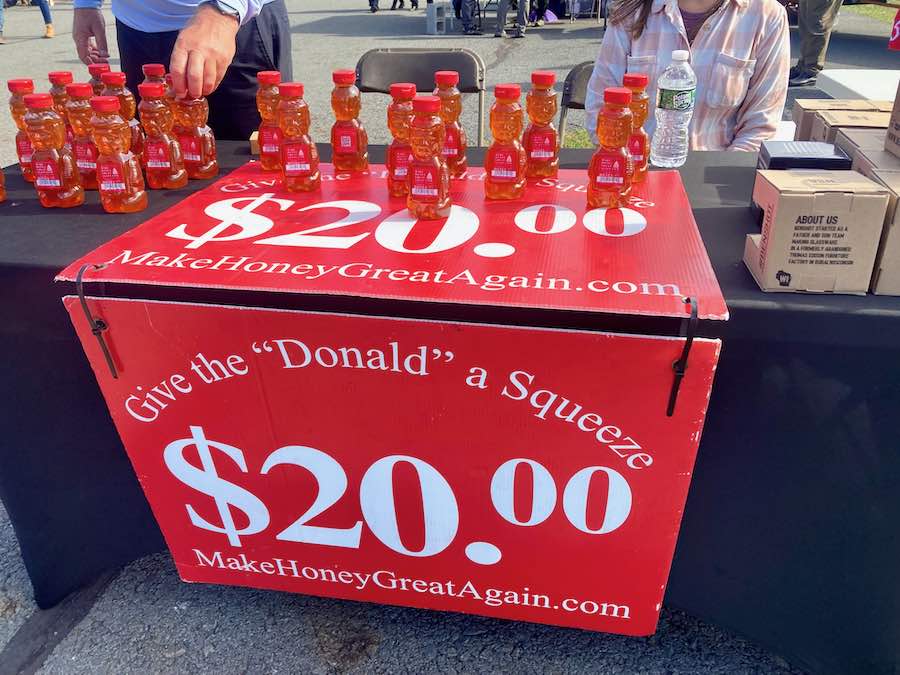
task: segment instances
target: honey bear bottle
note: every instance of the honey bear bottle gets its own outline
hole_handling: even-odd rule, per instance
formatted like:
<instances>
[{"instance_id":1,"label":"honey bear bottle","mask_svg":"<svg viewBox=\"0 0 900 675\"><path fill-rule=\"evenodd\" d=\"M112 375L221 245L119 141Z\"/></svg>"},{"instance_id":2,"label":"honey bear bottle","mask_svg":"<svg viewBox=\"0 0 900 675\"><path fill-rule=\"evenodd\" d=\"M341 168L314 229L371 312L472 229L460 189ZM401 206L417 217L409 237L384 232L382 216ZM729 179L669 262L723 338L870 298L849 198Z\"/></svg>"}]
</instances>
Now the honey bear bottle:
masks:
<instances>
[{"instance_id":1,"label":"honey bear bottle","mask_svg":"<svg viewBox=\"0 0 900 675\"><path fill-rule=\"evenodd\" d=\"M103 209L110 213L132 213L146 209L148 199L139 161L130 150L131 136L128 123L119 113L120 103L117 96L101 96L91 98L91 105L94 112L92 119L92 136L98 151L97 170L100 199Z\"/></svg>"},{"instance_id":2,"label":"honey bear bottle","mask_svg":"<svg viewBox=\"0 0 900 675\"><path fill-rule=\"evenodd\" d=\"M32 162L35 178L34 182L40 202L45 207L55 207L66 208L80 206L84 201L84 191L74 157L65 139L65 126L61 117L55 112L53 100L50 94L32 94L25 95L24 101L27 111L24 118L27 131L33 149Z\"/></svg>"},{"instance_id":3,"label":"honey bear bottle","mask_svg":"<svg viewBox=\"0 0 900 675\"><path fill-rule=\"evenodd\" d=\"M631 156L634 167L632 182L637 183L643 182L646 177L648 169L650 143L648 134L644 131L643 126L649 114L649 97L646 90L650 78L644 73L625 73L622 84L632 92L630 107L632 114L632 132L628 142L628 150Z\"/></svg>"},{"instance_id":4,"label":"honey bear bottle","mask_svg":"<svg viewBox=\"0 0 900 675\"><path fill-rule=\"evenodd\" d=\"M556 177L558 173L560 144L558 134L552 122L558 110L557 98L553 88L556 78L552 71L534 71L531 76L532 88L526 99L526 108L530 122L523 135L523 145L527 156L526 177L531 178Z\"/></svg>"},{"instance_id":5,"label":"honey bear bottle","mask_svg":"<svg viewBox=\"0 0 900 675\"><path fill-rule=\"evenodd\" d=\"M445 127L445 144L442 152L452 178L459 178L467 171L467 140L465 131L458 121L462 110L461 94L457 86L460 74L456 71L436 71L435 76L436 87L433 93L441 99L441 114Z\"/></svg>"},{"instance_id":6,"label":"honey bear bottle","mask_svg":"<svg viewBox=\"0 0 900 675\"><path fill-rule=\"evenodd\" d=\"M72 128L69 122L66 107L68 96L66 89L67 85L71 84L74 80L72 72L68 71L53 71L47 74L51 85L49 90L54 102L54 108L63 120L66 128L66 142L71 145L74 136Z\"/></svg>"},{"instance_id":7,"label":"honey bear bottle","mask_svg":"<svg viewBox=\"0 0 900 675\"><path fill-rule=\"evenodd\" d=\"M207 125L209 111L207 99L202 98L187 98L175 100L175 126L174 131L180 145L188 177L192 179L207 179L216 176L219 172L215 139L211 130Z\"/></svg>"},{"instance_id":8,"label":"honey bear bottle","mask_svg":"<svg viewBox=\"0 0 900 675\"><path fill-rule=\"evenodd\" d=\"M143 83L150 83L155 82L165 84L165 79L166 73L164 65L159 63L149 63L142 66L142 72L144 76Z\"/></svg>"},{"instance_id":9,"label":"honey bear bottle","mask_svg":"<svg viewBox=\"0 0 900 675\"><path fill-rule=\"evenodd\" d=\"M15 139L16 150L20 169L25 180L29 182L34 182L34 175L32 165L32 147L27 133L27 129L24 119L27 110L24 100L25 96L34 93L34 87L32 79L11 79L6 83L11 94L9 105L12 117L18 129Z\"/></svg>"},{"instance_id":10,"label":"honey bear bottle","mask_svg":"<svg viewBox=\"0 0 900 675\"><path fill-rule=\"evenodd\" d=\"M280 171L280 131L277 118L279 99L279 87L281 76L279 71L262 71L257 73L258 89L256 97L257 107L261 117L261 122L258 129L258 139L261 168L265 171Z\"/></svg>"},{"instance_id":11,"label":"honey bear bottle","mask_svg":"<svg viewBox=\"0 0 900 675\"><path fill-rule=\"evenodd\" d=\"M526 154L519 140L523 126L523 111L519 101L521 91L518 84L500 84L495 87L495 101L490 110L490 124L493 140L485 159L485 194L488 199L506 200L521 198L524 193L526 182Z\"/></svg>"},{"instance_id":12,"label":"honey bear bottle","mask_svg":"<svg viewBox=\"0 0 900 675\"><path fill-rule=\"evenodd\" d=\"M142 125L146 135L143 159L147 185L152 189L177 189L187 184L188 178L179 144L172 134L174 116L165 99L166 88L163 82L144 82L138 88L141 100L138 108Z\"/></svg>"},{"instance_id":13,"label":"honey bear bottle","mask_svg":"<svg viewBox=\"0 0 900 675\"><path fill-rule=\"evenodd\" d=\"M111 69L108 63L93 63L88 65L88 71L91 76L89 82L93 90L93 94L99 96L105 87L101 78L103 73L110 72Z\"/></svg>"},{"instance_id":14,"label":"honey bear bottle","mask_svg":"<svg viewBox=\"0 0 900 675\"><path fill-rule=\"evenodd\" d=\"M313 191L319 188L321 179L319 167L319 158L316 146L309 137L310 116L308 107L303 98L304 88L302 83L289 82L281 84L279 90L281 99L277 108L277 120L279 125L281 141L280 149L281 155L279 163L285 188L293 192L304 192Z\"/></svg>"},{"instance_id":15,"label":"honey bear bottle","mask_svg":"<svg viewBox=\"0 0 900 675\"><path fill-rule=\"evenodd\" d=\"M120 102L119 114L128 124L131 136L131 152L139 158L143 150L144 134L138 122L135 118L136 110L136 101L133 94L125 87L126 75L122 72L110 71L100 75L104 85L103 96L116 96Z\"/></svg>"},{"instance_id":16,"label":"honey bear bottle","mask_svg":"<svg viewBox=\"0 0 900 675\"><path fill-rule=\"evenodd\" d=\"M451 207L449 171L442 155L444 144L444 123L440 116L441 100L435 96L421 96L413 100L414 115L410 127L410 142L412 153L408 170L408 180L409 192L407 199L408 210L418 219L429 220L444 218L450 214Z\"/></svg>"},{"instance_id":17,"label":"honey bear bottle","mask_svg":"<svg viewBox=\"0 0 900 675\"><path fill-rule=\"evenodd\" d=\"M597 119L597 134L599 145L592 158L588 169L589 183L587 187L587 203L590 208L618 208L626 199L631 186L632 161L626 147L632 132L631 91L626 88L607 88L604 92L604 105Z\"/></svg>"},{"instance_id":18,"label":"honey bear bottle","mask_svg":"<svg viewBox=\"0 0 900 675\"><path fill-rule=\"evenodd\" d=\"M331 76L335 85L331 97L332 108L336 118L331 130L332 161L337 171L365 171L368 167L368 139L366 131L358 118L361 107L361 99L359 90L355 85L355 70L335 70Z\"/></svg>"},{"instance_id":19,"label":"honey bear bottle","mask_svg":"<svg viewBox=\"0 0 900 675\"><path fill-rule=\"evenodd\" d=\"M392 100L387 109L387 123L393 139L388 148L386 161L388 190L390 197L405 197L408 193L407 179L409 162L411 155L411 148L409 142L410 125L413 115L413 99L416 94L416 86L412 83L395 83L390 85L390 93Z\"/></svg>"},{"instance_id":20,"label":"honey bear bottle","mask_svg":"<svg viewBox=\"0 0 900 675\"><path fill-rule=\"evenodd\" d=\"M97 152L92 139L92 133L91 120L93 113L90 102L93 92L90 83L73 83L66 86L68 98L66 106L69 121L73 131L73 139L71 145L84 188L88 190L97 190L96 164Z\"/></svg>"}]
</instances>

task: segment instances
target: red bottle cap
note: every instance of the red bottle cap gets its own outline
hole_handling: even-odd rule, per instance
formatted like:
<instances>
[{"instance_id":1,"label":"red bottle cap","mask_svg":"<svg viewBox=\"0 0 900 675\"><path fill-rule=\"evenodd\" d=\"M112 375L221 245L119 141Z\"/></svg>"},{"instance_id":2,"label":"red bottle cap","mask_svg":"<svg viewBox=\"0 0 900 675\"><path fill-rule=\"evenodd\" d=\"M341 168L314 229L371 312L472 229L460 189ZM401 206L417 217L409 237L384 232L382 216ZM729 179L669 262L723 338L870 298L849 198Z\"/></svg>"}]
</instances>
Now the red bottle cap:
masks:
<instances>
[{"instance_id":1,"label":"red bottle cap","mask_svg":"<svg viewBox=\"0 0 900 675\"><path fill-rule=\"evenodd\" d=\"M632 96L631 90L623 87L612 87L604 90L604 102L616 104L627 105L631 102Z\"/></svg>"},{"instance_id":2,"label":"red bottle cap","mask_svg":"<svg viewBox=\"0 0 900 675\"><path fill-rule=\"evenodd\" d=\"M66 85L72 83L74 80L72 72L68 71L53 71L48 74L48 78L52 85Z\"/></svg>"},{"instance_id":3,"label":"red bottle cap","mask_svg":"<svg viewBox=\"0 0 900 675\"><path fill-rule=\"evenodd\" d=\"M440 111L441 102L439 97L430 95L426 96L419 96L413 99L413 108L416 113L436 113Z\"/></svg>"},{"instance_id":4,"label":"red bottle cap","mask_svg":"<svg viewBox=\"0 0 900 675\"><path fill-rule=\"evenodd\" d=\"M108 71L101 74L101 80L105 86L124 86L126 82L126 77L125 73L117 71Z\"/></svg>"},{"instance_id":5,"label":"red bottle cap","mask_svg":"<svg viewBox=\"0 0 900 675\"><path fill-rule=\"evenodd\" d=\"M34 90L33 80L25 78L21 78L17 79L10 79L7 83L8 88L11 93L20 94L31 94Z\"/></svg>"},{"instance_id":6,"label":"red bottle cap","mask_svg":"<svg viewBox=\"0 0 900 675\"><path fill-rule=\"evenodd\" d=\"M76 98L90 98L93 94L93 90L90 83L74 83L66 85L66 92L69 97Z\"/></svg>"},{"instance_id":7,"label":"red bottle cap","mask_svg":"<svg viewBox=\"0 0 900 675\"><path fill-rule=\"evenodd\" d=\"M138 92L142 98L159 98L165 95L165 85L160 82L150 82L148 83L142 83L138 85Z\"/></svg>"},{"instance_id":8,"label":"red bottle cap","mask_svg":"<svg viewBox=\"0 0 900 675\"><path fill-rule=\"evenodd\" d=\"M303 97L304 93L304 87L303 83L297 82L286 82L279 85L279 94L284 97L297 98Z\"/></svg>"},{"instance_id":9,"label":"red bottle cap","mask_svg":"<svg viewBox=\"0 0 900 675\"><path fill-rule=\"evenodd\" d=\"M257 80L259 85L279 85L281 81L281 73L278 71L259 71L257 74Z\"/></svg>"},{"instance_id":10,"label":"red bottle cap","mask_svg":"<svg viewBox=\"0 0 900 675\"><path fill-rule=\"evenodd\" d=\"M453 86L459 83L459 74L457 71L443 70L435 72L435 83L439 86Z\"/></svg>"},{"instance_id":11,"label":"red bottle cap","mask_svg":"<svg viewBox=\"0 0 900 675\"><path fill-rule=\"evenodd\" d=\"M623 80L623 86L631 88L645 88L649 82L649 76L644 73L639 73L625 73Z\"/></svg>"},{"instance_id":12,"label":"red bottle cap","mask_svg":"<svg viewBox=\"0 0 900 675\"><path fill-rule=\"evenodd\" d=\"M395 99L399 99L403 100L412 99L416 96L416 85L412 83L394 83L390 85L390 95Z\"/></svg>"},{"instance_id":13,"label":"red bottle cap","mask_svg":"<svg viewBox=\"0 0 900 675\"><path fill-rule=\"evenodd\" d=\"M109 72L112 68L106 63L93 63L88 65L88 69L89 73L92 77L97 78L105 72Z\"/></svg>"},{"instance_id":14,"label":"red bottle cap","mask_svg":"<svg viewBox=\"0 0 900 675\"><path fill-rule=\"evenodd\" d=\"M548 87L554 85L556 80L556 74L551 71L533 71L531 75L531 81L533 85Z\"/></svg>"},{"instance_id":15,"label":"red bottle cap","mask_svg":"<svg viewBox=\"0 0 900 675\"><path fill-rule=\"evenodd\" d=\"M495 98L518 100L521 94L521 89L520 85L507 83L508 84L499 84L495 86Z\"/></svg>"},{"instance_id":16,"label":"red bottle cap","mask_svg":"<svg viewBox=\"0 0 900 675\"><path fill-rule=\"evenodd\" d=\"M90 99L91 107L98 112L114 112L118 111L120 106L118 97L114 96L95 96Z\"/></svg>"},{"instance_id":17,"label":"red bottle cap","mask_svg":"<svg viewBox=\"0 0 900 675\"><path fill-rule=\"evenodd\" d=\"M25 105L29 108L36 109L50 109L53 105L53 99L49 93L32 93L26 95L24 98Z\"/></svg>"},{"instance_id":18,"label":"red bottle cap","mask_svg":"<svg viewBox=\"0 0 900 675\"><path fill-rule=\"evenodd\" d=\"M334 70L332 76L333 82L336 84L350 85L355 83L356 75L354 70Z\"/></svg>"},{"instance_id":19,"label":"red bottle cap","mask_svg":"<svg viewBox=\"0 0 900 675\"><path fill-rule=\"evenodd\" d=\"M142 71L145 76L150 77L164 77L166 72L164 64L154 63L150 63L142 65Z\"/></svg>"}]
</instances>

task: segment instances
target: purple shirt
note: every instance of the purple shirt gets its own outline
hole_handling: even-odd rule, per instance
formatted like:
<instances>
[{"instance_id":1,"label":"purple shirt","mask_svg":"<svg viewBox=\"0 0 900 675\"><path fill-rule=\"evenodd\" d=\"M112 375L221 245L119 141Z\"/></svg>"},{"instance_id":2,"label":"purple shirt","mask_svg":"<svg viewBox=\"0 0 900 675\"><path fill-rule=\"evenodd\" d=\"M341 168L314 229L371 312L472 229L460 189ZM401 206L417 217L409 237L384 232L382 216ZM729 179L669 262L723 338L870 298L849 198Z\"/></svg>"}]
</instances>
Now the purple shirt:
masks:
<instances>
[{"instance_id":1,"label":"purple shirt","mask_svg":"<svg viewBox=\"0 0 900 675\"><path fill-rule=\"evenodd\" d=\"M695 13L686 11L683 9L679 9L689 42L693 43L694 39L705 21L714 13L719 9L720 4L718 4L706 12Z\"/></svg>"}]
</instances>

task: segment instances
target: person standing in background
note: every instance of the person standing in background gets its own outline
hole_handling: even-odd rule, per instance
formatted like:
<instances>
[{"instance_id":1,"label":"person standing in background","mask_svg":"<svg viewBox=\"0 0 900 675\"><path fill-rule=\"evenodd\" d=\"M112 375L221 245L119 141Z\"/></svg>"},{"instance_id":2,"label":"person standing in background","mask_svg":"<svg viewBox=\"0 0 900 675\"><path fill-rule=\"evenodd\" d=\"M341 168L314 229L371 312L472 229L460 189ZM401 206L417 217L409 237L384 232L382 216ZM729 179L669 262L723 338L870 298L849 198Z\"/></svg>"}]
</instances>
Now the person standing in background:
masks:
<instances>
[{"instance_id":1,"label":"person standing in background","mask_svg":"<svg viewBox=\"0 0 900 675\"><path fill-rule=\"evenodd\" d=\"M44 38L49 39L55 37L55 32L52 21L52 17L49 0L32 0L33 4L37 5L40 9L45 25L45 31ZM6 44L3 36L4 24L4 18L5 0L0 0L0 45Z\"/></svg>"},{"instance_id":2,"label":"person standing in background","mask_svg":"<svg viewBox=\"0 0 900 675\"><path fill-rule=\"evenodd\" d=\"M833 28L843 0L799 0L798 15L798 32L800 40L800 54L797 64L791 68L789 75L789 86L804 86L816 84L818 73L824 68L827 50Z\"/></svg>"},{"instance_id":3,"label":"person standing in background","mask_svg":"<svg viewBox=\"0 0 900 675\"><path fill-rule=\"evenodd\" d=\"M284 0L115 0L116 34L122 71L126 73L127 85L134 94L143 78L141 67L148 63L168 64L177 98L209 96L210 110L209 124L218 139L246 140L261 122L255 99L257 89L256 74L263 70L279 70L286 81L292 79L290 27ZM86 64L109 61L104 21L101 9L102 0L74 0L73 38L79 58Z\"/></svg>"},{"instance_id":4,"label":"person standing in background","mask_svg":"<svg viewBox=\"0 0 900 675\"><path fill-rule=\"evenodd\" d=\"M527 16L528 0L518 0L517 7L517 18L512 37L519 38L524 38L527 21ZM512 0L498 0L497 19L497 23L494 37L499 37L504 38L508 36L505 29L509 5Z\"/></svg>"},{"instance_id":5,"label":"person standing in background","mask_svg":"<svg viewBox=\"0 0 900 675\"><path fill-rule=\"evenodd\" d=\"M548 0L531 0L531 10L535 15L535 20L531 25L539 27L544 26L544 19L548 6Z\"/></svg>"}]
</instances>

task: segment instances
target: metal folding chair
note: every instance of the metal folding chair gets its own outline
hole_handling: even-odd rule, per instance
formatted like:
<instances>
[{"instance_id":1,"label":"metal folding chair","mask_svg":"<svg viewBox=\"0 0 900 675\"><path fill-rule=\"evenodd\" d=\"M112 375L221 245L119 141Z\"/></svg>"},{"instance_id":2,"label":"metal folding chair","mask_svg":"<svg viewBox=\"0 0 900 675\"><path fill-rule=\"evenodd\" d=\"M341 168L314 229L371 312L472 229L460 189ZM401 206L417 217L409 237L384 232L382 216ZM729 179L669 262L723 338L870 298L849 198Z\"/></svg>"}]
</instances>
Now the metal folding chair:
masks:
<instances>
[{"instance_id":1,"label":"metal folding chair","mask_svg":"<svg viewBox=\"0 0 900 675\"><path fill-rule=\"evenodd\" d=\"M485 65L481 57L469 50L460 48L442 49L400 48L384 48L370 50L361 56L356 66L357 85L361 92L389 93L391 83L412 81L420 92L431 92L434 87L434 73L439 70L456 70L460 76L458 87L462 93L473 93L478 95L478 114L477 137L479 146L484 146L484 127L486 92L485 87Z\"/></svg>"},{"instance_id":2,"label":"metal folding chair","mask_svg":"<svg viewBox=\"0 0 900 675\"><path fill-rule=\"evenodd\" d=\"M564 82L560 105L559 131L560 137L564 139L568 114L569 109L584 109L588 83L592 73L594 61L587 61L579 64L571 69Z\"/></svg>"}]
</instances>

